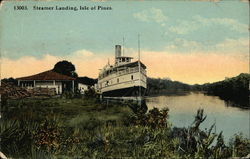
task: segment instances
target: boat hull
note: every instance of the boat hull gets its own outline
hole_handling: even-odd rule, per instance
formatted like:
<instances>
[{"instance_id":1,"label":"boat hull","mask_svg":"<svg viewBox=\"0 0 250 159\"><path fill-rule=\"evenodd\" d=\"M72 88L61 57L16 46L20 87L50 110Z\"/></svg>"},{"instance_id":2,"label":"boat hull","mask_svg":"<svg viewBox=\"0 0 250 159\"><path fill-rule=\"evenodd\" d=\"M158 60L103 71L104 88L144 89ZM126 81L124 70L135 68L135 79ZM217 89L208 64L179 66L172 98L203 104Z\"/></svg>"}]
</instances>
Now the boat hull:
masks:
<instances>
[{"instance_id":1,"label":"boat hull","mask_svg":"<svg viewBox=\"0 0 250 159\"><path fill-rule=\"evenodd\" d=\"M125 88L113 90L105 92L102 93L102 96L105 97L129 97L144 96L146 92L146 89L144 87L140 86L135 86L131 87ZM139 93L140 92L142 93Z\"/></svg>"}]
</instances>

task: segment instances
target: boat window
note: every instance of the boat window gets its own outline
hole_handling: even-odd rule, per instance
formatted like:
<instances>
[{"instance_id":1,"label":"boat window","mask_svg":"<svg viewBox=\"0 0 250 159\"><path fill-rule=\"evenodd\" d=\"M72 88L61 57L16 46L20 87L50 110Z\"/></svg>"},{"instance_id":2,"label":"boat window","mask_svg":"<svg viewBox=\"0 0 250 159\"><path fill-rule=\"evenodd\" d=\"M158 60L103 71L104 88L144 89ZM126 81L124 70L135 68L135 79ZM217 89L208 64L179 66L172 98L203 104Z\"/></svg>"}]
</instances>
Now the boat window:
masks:
<instances>
[{"instance_id":1,"label":"boat window","mask_svg":"<svg viewBox=\"0 0 250 159\"><path fill-rule=\"evenodd\" d=\"M131 80L133 80L133 75L131 75Z\"/></svg>"},{"instance_id":2,"label":"boat window","mask_svg":"<svg viewBox=\"0 0 250 159\"><path fill-rule=\"evenodd\" d=\"M125 62L125 58L122 58L122 62Z\"/></svg>"},{"instance_id":3,"label":"boat window","mask_svg":"<svg viewBox=\"0 0 250 159\"><path fill-rule=\"evenodd\" d=\"M110 85L109 84L109 81L106 81L105 87L106 86Z\"/></svg>"}]
</instances>

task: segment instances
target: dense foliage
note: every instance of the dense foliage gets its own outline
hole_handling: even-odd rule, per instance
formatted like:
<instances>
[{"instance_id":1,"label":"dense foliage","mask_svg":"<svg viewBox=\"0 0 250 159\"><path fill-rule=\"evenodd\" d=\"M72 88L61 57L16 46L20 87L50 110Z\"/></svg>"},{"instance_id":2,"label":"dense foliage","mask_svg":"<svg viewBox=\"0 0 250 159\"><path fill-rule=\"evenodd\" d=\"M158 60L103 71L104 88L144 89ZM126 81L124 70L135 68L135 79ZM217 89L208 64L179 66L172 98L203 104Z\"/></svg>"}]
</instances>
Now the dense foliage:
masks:
<instances>
[{"instance_id":1,"label":"dense foliage","mask_svg":"<svg viewBox=\"0 0 250 159\"><path fill-rule=\"evenodd\" d=\"M97 79L90 78L86 76L82 77L78 77L76 80L77 82L85 84L91 86L95 86L93 85L97 83Z\"/></svg>"},{"instance_id":2,"label":"dense foliage","mask_svg":"<svg viewBox=\"0 0 250 159\"><path fill-rule=\"evenodd\" d=\"M181 82L175 81L173 81L169 79L153 78L147 78L147 93L148 95L165 94L182 93L185 91L190 91L190 85Z\"/></svg>"},{"instance_id":3,"label":"dense foliage","mask_svg":"<svg viewBox=\"0 0 250 159\"><path fill-rule=\"evenodd\" d=\"M244 107L249 108L249 88L250 74L245 73L241 73L241 74L235 77L231 78L226 78L225 80L217 82L212 83L208 83L200 85L199 84L191 85L190 85L176 81L171 81L170 79L150 78L147 79L148 84L147 95L153 95L160 94L169 95L173 94L176 95L186 93L190 91L202 91L208 95L210 95L219 96L219 97L232 105L240 107Z\"/></svg>"},{"instance_id":4,"label":"dense foliage","mask_svg":"<svg viewBox=\"0 0 250 159\"><path fill-rule=\"evenodd\" d=\"M64 60L62 61L60 61L56 63L53 69L53 71L69 76L77 78L76 77L78 76L76 72L75 71L75 67L71 62Z\"/></svg>"},{"instance_id":5,"label":"dense foliage","mask_svg":"<svg viewBox=\"0 0 250 159\"><path fill-rule=\"evenodd\" d=\"M168 120L168 108L161 110L155 108L147 112L137 111L135 113L128 107L121 104L117 104L106 102L101 103L94 98L72 99L56 98L58 99L37 99L9 100L7 104L2 106L3 117L0 124L1 147L1 151L9 157L16 158L29 158L33 159L58 158L117 158L125 157L138 158L146 157L144 158L227 158L231 156L245 156L250 153L249 144L250 146L250 140L245 138L241 135L237 135L231 139L229 146L225 144L222 133L218 134L212 133L213 126L207 131L201 130L200 126L206 118L204 114L203 110L198 110L193 124L186 128L178 128L171 126Z\"/></svg>"},{"instance_id":6,"label":"dense foliage","mask_svg":"<svg viewBox=\"0 0 250 159\"><path fill-rule=\"evenodd\" d=\"M243 73L233 78L228 78L222 81L217 82L209 84L205 84L202 86L202 90L206 91L208 95L214 95L218 96L223 99L230 102L231 101L235 103L245 107L249 107L249 88L250 74Z\"/></svg>"}]
</instances>

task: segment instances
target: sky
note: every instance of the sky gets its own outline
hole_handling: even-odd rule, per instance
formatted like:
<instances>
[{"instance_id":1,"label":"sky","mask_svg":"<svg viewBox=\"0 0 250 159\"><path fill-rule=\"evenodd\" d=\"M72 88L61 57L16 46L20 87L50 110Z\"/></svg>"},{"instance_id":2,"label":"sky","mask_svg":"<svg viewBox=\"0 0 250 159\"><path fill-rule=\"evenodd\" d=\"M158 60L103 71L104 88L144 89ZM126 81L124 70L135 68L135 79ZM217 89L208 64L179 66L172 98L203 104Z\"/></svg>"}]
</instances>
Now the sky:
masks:
<instances>
[{"instance_id":1,"label":"sky","mask_svg":"<svg viewBox=\"0 0 250 159\"><path fill-rule=\"evenodd\" d=\"M141 60L147 67L147 74L149 77L162 78L168 78L190 84L213 82L223 80L227 77L233 77L243 73L249 73L249 4L245 1L231 1L225 0L212 2L210 1L106 1L102 2L94 1L8 1L1 4L0 11L0 33L1 71L1 78L28 76L51 69L59 60L67 60L73 63L79 76L85 76L97 78L100 69L109 61L113 64L115 52L115 45L119 44L124 45L124 55L131 56L136 60L138 56L138 34L140 34L140 40ZM54 7L54 10L33 10L34 6L41 7ZM77 7L78 11L70 10L56 10L56 8L67 7ZM27 10L14 10L17 5L27 6ZM85 7L89 7L89 10L79 10L80 6ZM110 11L103 8L112 8Z\"/></svg>"}]
</instances>

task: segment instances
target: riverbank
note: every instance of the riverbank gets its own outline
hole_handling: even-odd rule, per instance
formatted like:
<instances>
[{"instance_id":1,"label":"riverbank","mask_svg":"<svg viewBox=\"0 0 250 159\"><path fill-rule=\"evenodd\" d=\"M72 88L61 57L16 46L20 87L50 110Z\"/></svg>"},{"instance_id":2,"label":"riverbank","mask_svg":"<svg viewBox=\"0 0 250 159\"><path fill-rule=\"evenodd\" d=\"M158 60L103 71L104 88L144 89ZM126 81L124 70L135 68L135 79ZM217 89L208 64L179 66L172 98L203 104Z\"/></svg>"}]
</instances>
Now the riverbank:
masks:
<instances>
[{"instance_id":1,"label":"riverbank","mask_svg":"<svg viewBox=\"0 0 250 159\"><path fill-rule=\"evenodd\" d=\"M6 104L2 105L1 136L1 151L9 157L16 158L101 158L121 158L125 157L138 158L189 158L209 156L219 158L224 158L232 156L245 156L249 153L249 147L250 141L239 135L233 137L230 145L226 145L223 140L223 135L216 134L203 130L199 127L192 125L193 129L188 131L188 128L176 128L168 121L169 109L162 110L154 109L145 114L140 112L135 113L126 105L121 104L103 103L94 98L69 99L55 98L56 99L49 98L47 99L34 99L8 100ZM202 133L203 137L196 141L196 135L201 135ZM214 141L218 147L212 146L209 142ZM185 134L190 136L192 141L186 138ZM196 114L203 119L205 115ZM188 148L187 143L191 144L193 146ZM192 132L192 134L187 134L187 132ZM179 134L184 133L184 135Z\"/></svg>"}]
</instances>

